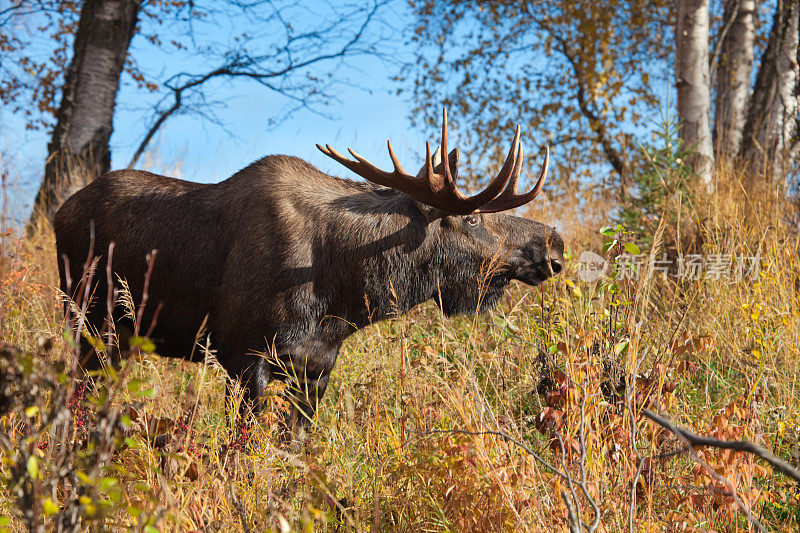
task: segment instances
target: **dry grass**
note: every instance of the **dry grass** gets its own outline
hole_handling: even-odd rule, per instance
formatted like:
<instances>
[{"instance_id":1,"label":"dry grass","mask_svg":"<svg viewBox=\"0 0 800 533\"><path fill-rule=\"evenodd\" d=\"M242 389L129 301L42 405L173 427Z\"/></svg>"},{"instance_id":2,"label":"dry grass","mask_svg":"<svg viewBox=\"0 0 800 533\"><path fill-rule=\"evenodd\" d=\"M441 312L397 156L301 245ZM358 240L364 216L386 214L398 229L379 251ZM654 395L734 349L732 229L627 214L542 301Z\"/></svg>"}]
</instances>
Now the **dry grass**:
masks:
<instances>
[{"instance_id":1,"label":"dry grass","mask_svg":"<svg viewBox=\"0 0 800 533\"><path fill-rule=\"evenodd\" d=\"M364 329L346 341L305 450L295 455L277 441L277 416L267 415L241 450L224 416L224 376L220 368L137 354L118 377L107 381L111 399L86 404L88 430L65 433L53 427L30 439L42 414L19 406L0 418L0 426L15 449L2 452L0 511L13 531L24 527L19 491L51 486L32 507L50 528L71 504L85 525L94 520L95 527L172 530L274 530L536 531L568 528L567 500L589 527L597 517L600 531L644 531L727 531L755 529L746 514L777 531L799 527L798 487L745 454L703 448L697 455L713 472L684 454L676 438L637 414L643 406L668 414L673 421L704 435L755 440L796 465L800 428L800 326L798 234L788 223L791 214L773 190L747 196L734 176L724 176L737 184L693 204L691 224L663 228L658 242L686 253L760 256L760 272L754 282L708 279L679 282L673 277L641 275L637 281L579 282L573 265L561 276L534 290L515 286L494 313L448 320L427 303L402 317ZM6 234L0 268L0 342L22 348L51 370L69 353L55 291L56 279L53 244L49 235L21 240ZM605 205L584 203L584 222L562 224L572 251L603 244L597 230ZM92 420L106 421L118 407L110 454L100 457ZM568 221L579 205L551 206L540 219ZM59 478L55 460L68 447L74 461ZM15 467L21 457L38 457L36 473ZM40 401L44 413L57 392L48 392ZM534 453L566 475L553 475ZM77 504L68 502L71 487L79 486ZM276 393L272 413L284 407ZM688 241L695 249L679 250Z\"/></svg>"}]
</instances>

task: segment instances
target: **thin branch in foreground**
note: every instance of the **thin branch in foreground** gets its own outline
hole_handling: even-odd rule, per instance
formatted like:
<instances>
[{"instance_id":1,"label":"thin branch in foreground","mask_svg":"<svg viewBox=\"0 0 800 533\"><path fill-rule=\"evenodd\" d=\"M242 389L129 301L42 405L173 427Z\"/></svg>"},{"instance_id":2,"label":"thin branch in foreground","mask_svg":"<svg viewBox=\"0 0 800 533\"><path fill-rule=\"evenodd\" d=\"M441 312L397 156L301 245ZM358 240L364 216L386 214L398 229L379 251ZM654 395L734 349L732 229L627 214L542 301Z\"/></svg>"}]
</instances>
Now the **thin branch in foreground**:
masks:
<instances>
[{"instance_id":1,"label":"thin branch in foreground","mask_svg":"<svg viewBox=\"0 0 800 533\"><path fill-rule=\"evenodd\" d=\"M686 429L676 426L669 420L647 409L642 409L641 413L654 422L686 440L692 446L703 446L747 452L757 456L770 464L773 468L800 483L800 471L787 462L779 458L765 448L746 440L724 440L698 435Z\"/></svg>"},{"instance_id":2,"label":"thin branch in foreground","mask_svg":"<svg viewBox=\"0 0 800 533\"><path fill-rule=\"evenodd\" d=\"M628 529L630 533L634 533L634 521L636 509L636 493L637 485L646 461L639 451L636 445L637 437L637 424L635 415L631 400L637 381L636 377L643 362L648 352L647 346L635 366L632 374L633 378L626 389L625 398L625 407L629 414L631 429L630 428L631 442L631 446L636 458L636 470L632 481L630 493L629 520L629 524Z\"/></svg>"},{"instance_id":3,"label":"thin branch in foreground","mask_svg":"<svg viewBox=\"0 0 800 533\"><path fill-rule=\"evenodd\" d=\"M718 473L695 452L694 446L706 446L743 451L749 451L741 446L746 443L753 447L757 446L745 441L727 441L699 436L688 430L676 426L668 419L646 409L642 409L642 413L648 418L674 434L685 443L684 453L697 463L703 467L710 476L727 486L731 497L750 523L763 533L767 531L760 522L751 512L738 495L734 486L728 479ZM781 461L765 449L757 447L765 453L772 457L777 461ZM762 457L765 455L757 454Z\"/></svg>"},{"instance_id":4,"label":"thin branch in foreground","mask_svg":"<svg viewBox=\"0 0 800 533\"><path fill-rule=\"evenodd\" d=\"M250 529L247 520L245 510L241 502L236 493L235 488L233 482L231 482L230 489L229 493L231 502L238 514L241 523L242 529L245 533L250 533Z\"/></svg>"},{"instance_id":5,"label":"thin branch in foreground","mask_svg":"<svg viewBox=\"0 0 800 533\"><path fill-rule=\"evenodd\" d=\"M581 527L576 517L576 514L569 496L566 491L567 490L562 490L561 493L562 498L567 508L567 512L569 525L570 529L570 533L581 533Z\"/></svg>"}]
</instances>

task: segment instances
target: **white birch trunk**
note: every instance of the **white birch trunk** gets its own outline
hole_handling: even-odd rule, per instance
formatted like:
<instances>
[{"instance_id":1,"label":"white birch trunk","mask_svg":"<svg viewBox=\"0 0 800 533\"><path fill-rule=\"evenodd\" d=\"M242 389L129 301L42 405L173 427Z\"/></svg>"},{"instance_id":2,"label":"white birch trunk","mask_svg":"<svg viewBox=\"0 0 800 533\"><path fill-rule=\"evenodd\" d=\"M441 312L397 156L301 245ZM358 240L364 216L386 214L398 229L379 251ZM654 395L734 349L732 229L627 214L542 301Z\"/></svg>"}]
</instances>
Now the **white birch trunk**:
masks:
<instances>
[{"instance_id":1,"label":"white birch trunk","mask_svg":"<svg viewBox=\"0 0 800 533\"><path fill-rule=\"evenodd\" d=\"M742 136L745 125L750 85L754 59L754 22L755 0L726 0L724 19L728 21L732 19L732 23L723 39L717 77L717 91L714 126L717 155L731 159L739 154Z\"/></svg>"},{"instance_id":2,"label":"white birch trunk","mask_svg":"<svg viewBox=\"0 0 800 533\"><path fill-rule=\"evenodd\" d=\"M678 17L676 28L677 51L676 56L677 98L678 117L680 125L680 136L686 148L693 152L688 161L694 171L708 188L713 187L713 176L714 158L710 122L710 90L709 67L709 0L679 0Z\"/></svg>"},{"instance_id":3,"label":"white birch trunk","mask_svg":"<svg viewBox=\"0 0 800 533\"><path fill-rule=\"evenodd\" d=\"M752 169L777 179L785 178L798 151L798 114L800 110L800 50L798 34L800 25L800 0L782 0L777 7L767 47L762 58L753 93L741 151L742 158L749 162Z\"/></svg>"}]
</instances>

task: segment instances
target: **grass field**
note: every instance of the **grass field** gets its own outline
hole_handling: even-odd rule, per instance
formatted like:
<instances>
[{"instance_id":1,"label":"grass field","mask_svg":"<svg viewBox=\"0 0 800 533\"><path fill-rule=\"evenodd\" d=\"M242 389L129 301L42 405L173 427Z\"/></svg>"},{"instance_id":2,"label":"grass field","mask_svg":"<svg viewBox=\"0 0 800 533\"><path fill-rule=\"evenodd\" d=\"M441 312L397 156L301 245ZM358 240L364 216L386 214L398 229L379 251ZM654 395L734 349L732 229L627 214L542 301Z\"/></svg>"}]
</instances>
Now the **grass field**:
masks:
<instances>
[{"instance_id":1,"label":"grass field","mask_svg":"<svg viewBox=\"0 0 800 533\"><path fill-rule=\"evenodd\" d=\"M100 375L98 392L81 394L67 374L70 346L58 301L54 245L47 232L28 239L6 230L0 251L0 344L21 349L0 351L0 481L0 529L128 529L148 531L322 530L327 531L520 531L569 530L570 514L597 531L757 531L756 521L777 532L800 528L800 493L796 484L747 453L709 448L686 452L683 442L639 413L645 407L696 433L723 439L749 439L797 466L800 425L800 273L796 207L771 190L747 193L735 176L724 175L716 195L683 199L678 218L664 217L644 239L603 220L603 205L583 205L584 216L574 221L574 205L550 205L533 213L538 220L559 221L572 256L566 272L536 289L515 285L495 311L475 317L444 318L430 301L404 316L362 330L346 341L307 444L297 453L279 441L279 411L286 408L275 385L268 414L250 430L225 419L224 374L218 366L187 363L145 353L153 348L144 340L122 371ZM600 250L605 239L618 241L604 256L612 260L628 242L641 246L638 277L623 272L586 283L577 276L579 251ZM700 254L706 262L699 280L651 270L647 257L660 258L663 252L670 258ZM756 270L736 271L740 258L756 258ZM712 264L728 265L727 275L713 273Z\"/></svg>"}]
</instances>

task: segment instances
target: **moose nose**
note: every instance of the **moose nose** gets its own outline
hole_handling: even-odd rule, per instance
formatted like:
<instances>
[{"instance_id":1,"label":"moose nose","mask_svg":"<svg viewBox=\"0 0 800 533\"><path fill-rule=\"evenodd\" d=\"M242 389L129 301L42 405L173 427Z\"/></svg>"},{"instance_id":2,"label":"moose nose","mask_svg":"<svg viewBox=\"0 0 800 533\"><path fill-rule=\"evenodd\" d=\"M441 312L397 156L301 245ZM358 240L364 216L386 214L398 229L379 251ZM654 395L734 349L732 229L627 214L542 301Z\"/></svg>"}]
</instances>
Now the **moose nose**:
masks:
<instances>
[{"instance_id":1,"label":"moose nose","mask_svg":"<svg viewBox=\"0 0 800 533\"><path fill-rule=\"evenodd\" d=\"M549 254L550 266L554 274L558 274L563 270L564 264L564 259L562 253L554 250L551 250Z\"/></svg>"}]
</instances>

